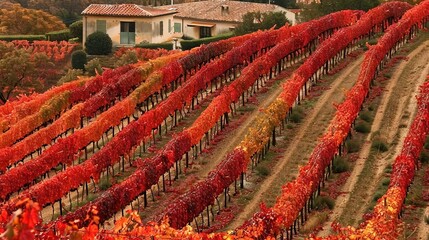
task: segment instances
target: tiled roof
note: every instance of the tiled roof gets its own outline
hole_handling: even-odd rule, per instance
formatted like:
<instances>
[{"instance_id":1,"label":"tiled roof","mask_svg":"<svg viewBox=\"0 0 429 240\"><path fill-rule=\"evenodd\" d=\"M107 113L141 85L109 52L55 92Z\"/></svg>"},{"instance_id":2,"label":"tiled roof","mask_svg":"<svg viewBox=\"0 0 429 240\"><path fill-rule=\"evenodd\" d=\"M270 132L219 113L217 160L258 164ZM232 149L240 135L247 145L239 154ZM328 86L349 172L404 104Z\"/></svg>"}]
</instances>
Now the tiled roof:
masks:
<instances>
[{"instance_id":1,"label":"tiled roof","mask_svg":"<svg viewBox=\"0 0 429 240\"><path fill-rule=\"evenodd\" d=\"M270 12L276 10L287 11L283 8L274 4L266 4L250 2L235 1L221 0L209 0L207 1L192 2L172 5L167 5L158 7L158 8L168 10L175 10L178 12L175 16L177 17L194 19L203 20L224 21L229 22L242 22L242 16L248 12Z\"/></svg>"},{"instance_id":2,"label":"tiled roof","mask_svg":"<svg viewBox=\"0 0 429 240\"><path fill-rule=\"evenodd\" d=\"M141 17L152 17L175 13L176 11L154 8L132 4L90 4L82 13L82 15L88 15L111 16L120 16Z\"/></svg>"}]
</instances>

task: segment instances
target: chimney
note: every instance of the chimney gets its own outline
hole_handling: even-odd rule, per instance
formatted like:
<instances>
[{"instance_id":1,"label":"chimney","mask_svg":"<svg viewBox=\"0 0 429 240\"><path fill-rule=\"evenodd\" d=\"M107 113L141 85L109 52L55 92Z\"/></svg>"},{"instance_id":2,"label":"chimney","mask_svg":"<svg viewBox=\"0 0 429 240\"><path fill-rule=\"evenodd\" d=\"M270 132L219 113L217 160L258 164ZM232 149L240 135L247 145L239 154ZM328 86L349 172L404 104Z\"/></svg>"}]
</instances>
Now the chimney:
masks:
<instances>
[{"instance_id":1,"label":"chimney","mask_svg":"<svg viewBox=\"0 0 429 240\"><path fill-rule=\"evenodd\" d=\"M222 6L221 4L221 12L222 16L225 15L229 14L229 6L227 4L223 4Z\"/></svg>"}]
</instances>

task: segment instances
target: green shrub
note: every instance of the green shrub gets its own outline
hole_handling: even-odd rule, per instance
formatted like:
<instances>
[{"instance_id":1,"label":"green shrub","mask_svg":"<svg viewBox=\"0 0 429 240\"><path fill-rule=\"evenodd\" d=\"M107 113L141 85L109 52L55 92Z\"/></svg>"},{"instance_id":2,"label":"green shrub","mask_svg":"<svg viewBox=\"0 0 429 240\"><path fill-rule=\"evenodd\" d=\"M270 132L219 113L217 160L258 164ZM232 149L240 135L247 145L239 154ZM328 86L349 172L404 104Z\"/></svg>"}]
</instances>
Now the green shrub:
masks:
<instances>
[{"instance_id":1,"label":"green shrub","mask_svg":"<svg viewBox=\"0 0 429 240\"><path fill-rule=\"evenodd\" d=\"M105 33L97 31L89 35L85 43L86 50L88 54L93 55L107 55L111 53L112 51L112 41L110 37L110 36Z\"/></svg>"},{"instance_id":2,"label":"green shrub","mask_svg":"<svg viewBox=\"0 0 429 240\"><path fill-rule=\"evenodd\" d=\"M112 184L111 183L108 179L109 178L100 180L99 185L100 190L104 191L111 187Z\"/></svg>"},{"instance_id":3,"label":"green shrub","mask_svg":"<svg viewBox=\"0 0 429 240\"><path fill-rule=\"evenodd\" d=\"M371 147L374 150L384 152L388 151L388 147L386 142L380 139L376 139L374 140L373 141Z\"/></svg>"},{"instance_id":4,"label":"green shrub","mask_svg":"<svg viewBox=\"0 0 429 240\"><path fill-rule=\"evenodd\" d=\"M232 31L231 33L224 34L213 37L204 38L200 39L192 40L184 40L180 41L181 46L182 50L188 50L199 46L203 44L207 44L211 42L219 41L220 40L227 39L233 36L233 35Z\"/></svg>"},{"instance_id":5,"label":"green shrub","mask_svg":"<svg viewBox=\"0 0 429 240\"><path fill-rule=\"evenodd\" d=\"M83 75L83 73L82 69L69 69L67 73L62 77L59 79L57 84L60 85L64 83L72 81L77 79L77 77Z\"/></svg>"},{"instance_id":6,"label":"green shrub","mask_svg":"<svg viewBox=\"0 0 429 240\"><path fill-rule=\"evenodd\" d=\"M46 40L46 39L45 35L0 35L0 40L3 41L7 41L9 42L15 40L27 40L30 42L32 42L38 40Z\"/></svg>"},{"instance_id":7,"label":"green shrub","mask_svg":"<svg viewBox=\"0 0 429 240\"><path fill-rule=\"evenodd\" d=\"M270 174L270 170L267 167L263 166L257 166L256 169L259 175L264 176L268 176Z\"/></svg>"},{"instance_id":8,"label":"green shrub","mask_svg":"<svg viewBox=\"0 0 429 240\"><path fill-rule=\"evenodd\" d=\"M428 163L429 161L429 153L427 151L423 150L420 155L420 161L423 163Z\"/></svg>"},{"instance_id":9,"label":"green shrub","mask_svg":"<svg viewBox=\"0 0 429 240\"><path fill-rule=\"evenodd\" d=\"M135 47L142 48L155 49L159 49L159 48L168 50L172 50L173 48L173 43L143 43L135 45Z\"/></svg>"},{"instance_id":10,"label":"green shrub","mask_svg":"<svg viewBox=\"0 0 429 240\"><path fill-rule=\"evenodd\" d=\"M327 208L331 210L334 208L335 202L331 197L327 196L319 196L315 198L314 202L314 206L316 210L322 210Z\"/></svg>"},{"instance_id":11,"label":"green shrub","mask_svg":"<svg viewBox=\"0 0 429 240\"><path fill-rule=\"evenodd\" d=\"M72 36L68 28L63 30L51 32L44 34L46 35L46 39L50 41L68 41Z\"/></svg>"},{"instance_id":12,"label":"green shrub","mask_svg":"<svg viewBox=\"0 0 429 240\"><path fill-rule=\"evenodd\" d=\"M85 69L85 65L87 62L87 55L84 51L80 50L76 51L74 51L71 56L72 68L76 69L80 69L84 70Z\"/></svg>"},{"instance_id":13,"label":"green shrub","mask_svg":"<svg viewBox=\"0 0 429 240\"><path fill-rule=\"evenodd\" d=\"M71 24L69 27L70 32L72 37L75 38L79 38L81 41L83 38L83 24L82 19Z\"/></svg>"},{"instance_id":14,"label":"green shrub","mask_svg":"<svg viewBox=\"0 0 429 240\"><path fill-rule=\"evenodd\" d=\"M368 111L364 111L359 114L359 118L364 121L370 123L372 121L372 117L370 113Z\"/></svg>"},{"instance_id":15,"label":"green shrub","mask_svg":"<svg viewBox=\"0 0 429 240\"><path fill-rule=\"evenodd\" d=\"M100 59L96 58L93 59L87 62L87 64L85 64L85 71L91 76L95 76L98 72L98 74L102 74L103 70L100 61Z\"/></svg>"},{"instance_id":16,"label":"green shrub","mask_svg":"<svg viewBox=\"0 0 429 240\"><path fill-rule=\"evenodd\" d=\"M356 124L355 129L357 132L364 133L369 133L370 131L370 125L366 122L361 121Z\"/></svg>"},{"instance_id":17,"label":"green shrub","mask_svg":"<svg viewBox=\"0 0 429 240\"><path fill-rule=\"evenodd\" d=\"M340 173L345 172L349 170L349 165L347 161L344 158L340 157L335 157L334 160L332 168L332 171L335 173Z\"/></svg>"},{"instance_id":18,"label":"green shrub","mask_svg":"<svg viewBox=\"0 0 429 240\"><path fill-rule=\"evenodd\" d=\"M360 141L359 141L355 139L351 139L346 142L347 151L350 153L354 153L359 151L361 147L361 145Z\"/></svg>"},{"instance_id":19,"label":"green shrub","mask_svg":"<svg viewBox=\"0 0 429 240\"><path fill-rule=\"evenodd\" d=\"M384 195L384 193L380 191L377 191L373 197L373 201L375 202L379 199Z\"/></svg>"},{"instance_id":20,"label":"green shrub","mask_svg":"<svg viewBox=\"0 0 429 240\"><path fill-rule=\"evenodd\" d=\"M382 183L383 186L388 186L390 184L390 180L391 179L387 178L383 180Z\"/></svg>"}]
</instances>

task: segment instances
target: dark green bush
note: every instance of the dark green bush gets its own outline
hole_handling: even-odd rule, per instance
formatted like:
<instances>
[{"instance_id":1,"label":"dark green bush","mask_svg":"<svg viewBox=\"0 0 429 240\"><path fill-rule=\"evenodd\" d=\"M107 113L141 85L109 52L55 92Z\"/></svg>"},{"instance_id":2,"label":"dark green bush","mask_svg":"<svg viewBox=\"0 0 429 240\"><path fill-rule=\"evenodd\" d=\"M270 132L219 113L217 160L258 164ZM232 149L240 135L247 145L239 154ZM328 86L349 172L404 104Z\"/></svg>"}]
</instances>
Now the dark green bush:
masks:
<instances>
[{"instance_id":1,"label":"dark green bush","mask_svg":"<svg viewBox=\"0 0 429 240\"><path fill-rule=\"evenodd\" d=\"M68 28L63 30L51 32L44 34L46 35L46 39L50 41L68 41L72 36Z\"/></svg>"},{"instance_id":2,"label":"dark green bush","mask_svg":"<svg viewBox=\"0 0 429 240\"><path fill-rule=\"evenodd\" d=\"M266 167L262 166L257 166L256 169L259 175L264 176L268 176L270 174L270 170Z\"/></svg>"},{"instance_id":3,"label":"dark green bush","mask_svg":"<svg viewBox=\"0 0 429 240\"><path fill-rule=\"evenodd\" d=\"M352 139L346 142L347 151L350 153L358 152L360 150L361 146L360 142L358 140Z\"/></svg>"},{"instance_id":4,"label":"dark green bush","mask_svg":"<svg viewBox=\"0 0 429 240\"><path fill-rule=\"evenodd\" d=\"M372 144L371 146L373 150L380 151L380 152L384 152L388 151L388 147L386 142L380 139L375 139Z\"/></svg>"},{"instance_id":5,"label":"dark green bush","mask_svg":"<svg viewBox=\"0 0 429 240\"><path fill-rule=\"evenodd\" d=\"M372 117L370 113L368 111L364 111L359 114L359 118L366 122L370 123L372 121Z\"/></svg>"},{"instance_id":6,"label":"dark green bush","mask_svg":"<svg viewBox=\"0 0 429 240\"><path fill-rule=\"evenodd\" d=\"M332 171L335 173L340 173L345 172L349 170L349 165L347 161L344 158L340 157L336 157L334 160L333 166L332 167Z\"/></svg>"},{"instance_id":7,"label":"dark green bush","mask_svg":"<svg viewBox=\"0 0 429 240\"><path fill-rule=\"evenodd\" d=\"M84 70L85 69L85 65L87 62L87 55L84 51L80 50L76 51L74 51L71 56L72 68L76 69L80 69Z\"/></svg>"},{"instance_id":8,"label":"dark green bush","mask_svg":"<svg viewBox=\"0 0 429 240\"><path fill-rule=\"evenodd\" d=\"M361 121L363 122L358 122L355 127L355 129L357 132L364 133L369 133L370 131L370 125L368 123Z\"/></svg>"},{"instance_id":9,"label":"dark green bush","mask_svg":"<svg viewBox=\"0 0 429 240\"><path fill-rule=\"evenodd\" d=\"M297 111L293 112L292 113L290 116L290 121L294 123L300 123L302 121L303 117L301 113L299 112L295 112Z\"/></svg>"},{"instance_id":10,"label":"dark green bush","mask_svg":"<svg viewBox=\"0 0 429 240\"><path fill-rule=\"evenodd\" d=\"M159 49L159 48L168 50L172 50L173 48L173 43L140 43L142 44L138 44L134 47L142 48L155 49Z\"/></svg>"},{"instance_id":11,"label":"dark green bush","mask_svg":"<svg viewBox=\"0 0 429 240\"><path fill-rule=\"evenodd\" d=\"M331 210L334 208L335 202L331 197L327 196L319 196L315 198L314 202L314 206L316 210L322 210L327 208Z\"/></svg>"},{"instance_id":12,"label":"dark green bush","mask_svg":"<svg viewBox=\"0 0 429 240\"><path fill-rule=\"evenodd\" d=\"M70 32L72 36L72 38L79 38L81 41L83 38L83 24L82 19L71 24L69 27Z\"/></svg>"},{"instance_id":13,"label":"dark green bush","mask_svg":"<svg viewBox=\"0 0 429 240\"><path fill-rule=\"evenodd\" d=\"M377 191L373 197L373 201L375 202L379 199L384 195L384 193L380 191Z\"/></svg>"},{"instance_id":14,"label":"dark green bush","mask_svg":"<svg viewBox=\"0 0 429 240\"><path fill-rule=\"evenodd\" d=\"M428 163L429 161L429 153L427 151L423 150L420 155L420 161L423 163Z\"/></svg>"},{"instance_id":15,"label":"dark green bush","mask_svg":"<svg viewBox=\"0 0 429 240\"><path fill-rule=\"evenodd\" d=\"M97 31L89 35L85 43L86 51L88 54L93 55L107 55L111 53L112 51L112 41L109 35L105 33Z\"/></svg>"},{"instance_id":16,"label":"dark green bush","mask_svg":"<svg viewBox=\"0 0 429 240\"><path fill-rule=\"evenodd\" d=\"M388 186L390 184L390 180L391 179L387 178L383 180L382 183L383 186Z\"/></svg>"},{"instance_id":17,"label":"dark green bush","mask_svg":"<svg viewBox=\"0 0 429 240\"><path fill-rule=\"evenodd\" d=\"M180 41L181 46L182 50L188 50L199 46L203 44L207 44L211 42L219 41L220 40L227 39L233 36L233 33L227 33L229 34L224 34L213 37L204 38L200 39L192 40L184 40Z\"/></svg>"},{"instance_id":18,"label":"dark green bush","mask_svg":"<svg viewBox=\"0 0 429 240\"><path fill-rule=\"evenodd\" d=\"M0 35L0 40L3 41L7 41L9 42L15 40L27 40L30 42L32 42L38 40L46 40L46 39L45 35Z\"/></svg>"}]
</instances>

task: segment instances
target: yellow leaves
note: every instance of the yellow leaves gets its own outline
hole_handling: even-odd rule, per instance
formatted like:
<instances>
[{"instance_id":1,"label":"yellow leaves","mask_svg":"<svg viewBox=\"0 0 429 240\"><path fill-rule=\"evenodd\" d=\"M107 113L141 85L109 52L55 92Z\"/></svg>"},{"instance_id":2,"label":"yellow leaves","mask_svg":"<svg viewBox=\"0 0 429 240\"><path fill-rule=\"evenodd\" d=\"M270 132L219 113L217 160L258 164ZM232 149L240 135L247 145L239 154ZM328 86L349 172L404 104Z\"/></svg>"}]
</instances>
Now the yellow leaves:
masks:
<instances>
[{"instance_id":1,"label":"yellow leaves","mask_svg":"<svg viewBox=\"0 0 429 240\"><path fill-rule=\"evenodd\" d=\"M0 29L2 29L4 34L44 34L47 32L58 30L65 29L66 27L60 19L50 14L43 11L23 8L19 4L15 4L12 9L3 9L2 14L0 14Z\"/></svg>"}]
</instances>

